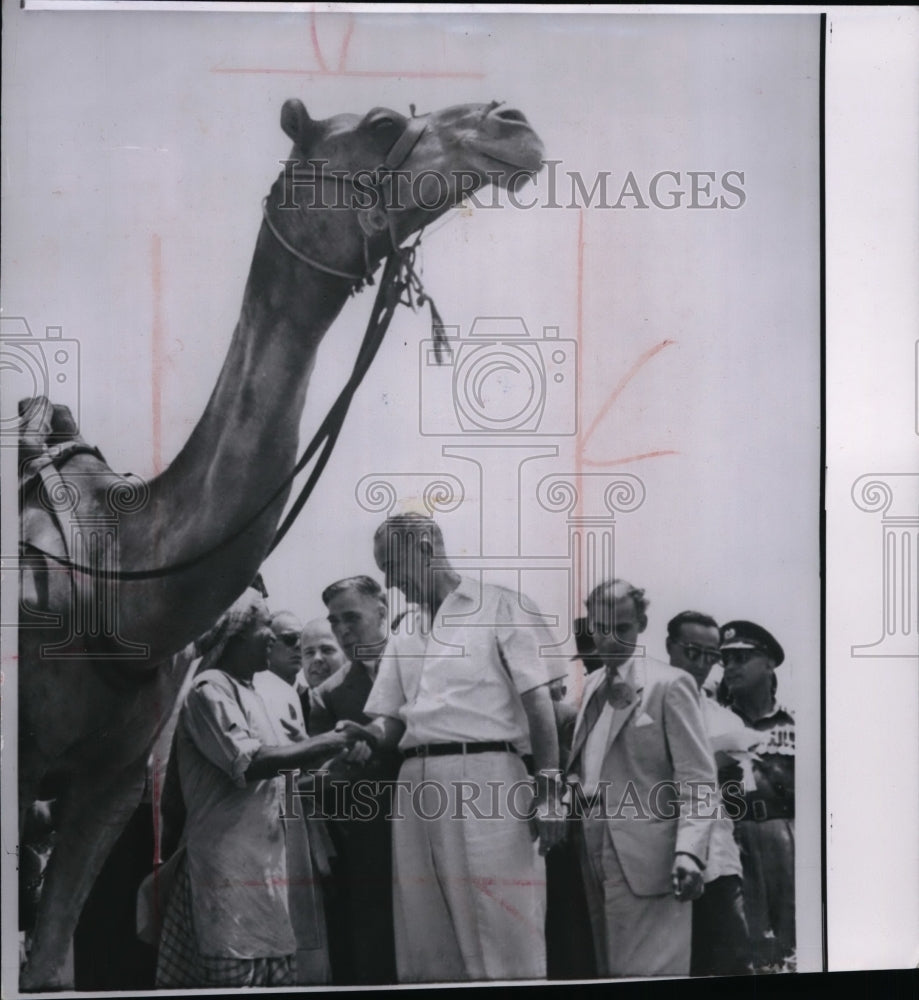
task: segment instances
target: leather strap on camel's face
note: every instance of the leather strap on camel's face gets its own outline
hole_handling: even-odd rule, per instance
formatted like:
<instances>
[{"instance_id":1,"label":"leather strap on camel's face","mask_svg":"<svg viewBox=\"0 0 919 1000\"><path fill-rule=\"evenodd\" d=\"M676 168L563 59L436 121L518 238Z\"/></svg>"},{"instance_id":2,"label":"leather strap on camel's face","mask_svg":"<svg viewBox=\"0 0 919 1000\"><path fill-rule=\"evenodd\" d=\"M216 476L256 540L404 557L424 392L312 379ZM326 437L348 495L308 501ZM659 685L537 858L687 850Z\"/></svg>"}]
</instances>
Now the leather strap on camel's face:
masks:
<instances>
[{"instance_id":1,"label":"leather strap on camel's face","mask_svg":"<svg viewBox=\"0 0 919 1000\"><path fill-rule=\"evenodd\" d=\"M381 206L392 249L397 251L399 244L393 215L387 208L387 201L383 186L386 181L407 159L427 129L427 116L417 117L412 115L399 137L387 153L382 163L371 172L372 184L376 197L376 203ZM263 215L269 229L286 250L315 269L353 282L356 289L373 284L370 257L369 240L376 230L374 225L358 210L358 217L364 237L365 272L360 275L330 267L307 255L290 244L279 231L269 215L266 198L263 202ZM345 177L328 174L313 163L313 176L354 187L354 182Z\"/></svg>"},{"instance_id":2,"label":"leather strap on camel's face","mask_svg":"<svg viewBox=\"0 0 919 1000\"><path fill-rule=\"evenodd\" d=\"M375 186L377 195L381 200L389 233L392 250L396 250L399 244L393 215L386 207L385 195L383 191L383 185L387 176L400 167L407 159L427 128L426 117L411 117L400 137L390 149L383 162L375 171ZM369 248L365 239L365 255L369 269Z\"/></svg>"},{"instance_id":3,"label":"leather strap on camel's face","mask_svg":"<svg viewBox=\"0 0 919 1000\"><path fill-rule=\"evenodd\" d=\"M427 127L426 116L410 118L402 134L389 151L377 172L395 170L403 164L417 144Z\"/></svg>"}]
</instances>

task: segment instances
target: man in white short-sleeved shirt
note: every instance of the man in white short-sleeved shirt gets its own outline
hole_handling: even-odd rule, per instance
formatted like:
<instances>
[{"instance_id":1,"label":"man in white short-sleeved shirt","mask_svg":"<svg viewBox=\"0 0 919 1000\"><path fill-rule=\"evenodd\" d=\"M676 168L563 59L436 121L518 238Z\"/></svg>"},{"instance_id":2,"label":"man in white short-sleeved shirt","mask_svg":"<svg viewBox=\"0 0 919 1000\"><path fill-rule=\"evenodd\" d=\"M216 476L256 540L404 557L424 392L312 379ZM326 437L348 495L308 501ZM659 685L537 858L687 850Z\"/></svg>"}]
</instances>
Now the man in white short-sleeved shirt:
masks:
<instances>
[{"instance_id":1,"label":"man in white short-sleeved shirt","mask_svg":"<svg viewBox=\"0 0 919 1000\"><path fill-rule=\"evenodd\" d=\"M539 655L540 632L514 592L460 576L446 558L441 530L429 516L404 515L388 519L375 534L375 559L389 587L398 587L418 609L405 617L383 656L365 711L382 746L398 746L406 758L401 768L393 828L394 912L397 967L400 982L545 978L545 867L541 856L563 836L564 824L558 802L558 746L549 684L557 675ZM536 798L522 758L531 753L536 774Z\"/></svg>"}]
</instances>

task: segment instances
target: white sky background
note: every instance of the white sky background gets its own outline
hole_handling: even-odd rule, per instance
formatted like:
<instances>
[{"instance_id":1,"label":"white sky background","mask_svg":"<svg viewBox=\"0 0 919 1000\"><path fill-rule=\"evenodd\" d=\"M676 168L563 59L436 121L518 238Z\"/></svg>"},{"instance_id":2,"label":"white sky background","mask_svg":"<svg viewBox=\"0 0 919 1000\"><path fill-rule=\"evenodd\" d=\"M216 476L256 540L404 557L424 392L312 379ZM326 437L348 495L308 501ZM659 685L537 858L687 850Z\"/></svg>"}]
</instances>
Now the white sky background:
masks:
<instances>
[{"instance_id":1,"label":"white sky background","mask_svg":"<svg viewBox=\"0 0 919 1000\"><path fill-rule=\"evenodd\" d=\"M521 315L535 336L547 325L581 342L581 428L642 354L665 339L675 341L640 369L592 436L586 457L602 463L658 449L677 452L612 468L641 477L648 495L641 509L617 517L615 567L651 597L647 651L662 658L666 620L687 607L765 624L786 648L780 691L799 707L800 782L815 795L800 797L800 894L813 904L801 918L799 969L819 968L818 888L819 440L818 17L768 16L323 15L316 26L323 59L334 71L347 34L346 70L474 75L415 79L320 73L307 15L17 13L4 76L4 129L17 140L4 150L3 315L26 317L36 335L52 324L80 343L80 425L115 470L148 476L176 455L207 402L235 325L260 218L260 204L291 146L278 125L282 102L298 95L315 118L387 104L403 112L497 99L524 111L545 142L547 157L589 179L607 170L612 202L631 170L643 192L658 171L686 171L744 172L745 205L736 211L676 209L481 209L451 215L424 242L424 279L445 321L467 331L476 316ZM382 515L361 510L354 499L355 483L368 473L449 473L463 479L468 503L441 519L452 553L478 553L481 518L521 533L521 552L536 556L565 555L565 515L549 515L501 489L480 498L471 464L441 455L442 444L463 441L419 435L419 343L429 336L428 314L402 310L355 400L333 459L295 528L263 569L274 607L289 607L305 619L323 612L319 594L329 581L358 572L374 572L370 538ZM305 441L346 378L370 308L372 290L349 302L323 343L302 424ZM547 611L565 616L566 577L542 572L526 576L523 588ZM544 474L574 472L574 438L534 438L559 447L559 458L530 462L523 483L530 489ZM153 422L153 328L163 332L162 427ZM578 303L578 226L583 226L583 298ZM153 246L163 250L159 299L154 294ZM546 199L546 174L521 197ZM4 413L17 395L6 391Z\"/></svg>"},{"instance_id":2,"label":"white sky background","mask_svg":"<svg viewBox=\"0 0 919 1000\"><path fill-rule=\"evenodd\" d=\"M582 428L641 354L664 339L675 341L639 371L590 440L586 457L603 462L659 449L679 452L616 467L642 477L649 495L641 510L618 519L616 569L647 589L654 609L648 642L653 652L668 616L688 606L763 622L786 644L790 664L816 659L816 511L818 491L817 20L806 17L355 16L347 69L476 73L482 79L404 79L214 72L219 68L317 68L307 15L30 14L22 21L20 49L44 67L21 92L9 81L8 123L26 138L7 158L7 231L17 235L4 260L4 315L25 315L36 333L53 324L81 343L81 430L116 470L153 475L156 458L152 414L153 240L162 244L161 322L165 350L160 457L166 463L177 453L207 401L236 321L264 196L290 146L277 121L284 98L299 95L315 118L382 105L426 109L495 97L524 110L546 143L546 157L590 179L607 169L612 202L631 169L643 189L659 170L694 171L744 171L746 202L740 210L587 209L583 214ZM419 342L430 335L427 314L401 311L354 404L335 456L301 520L264 570L273 601L308 615L320 611L319 591L335 577L373 569L369 541L379 516L361 511L352 500L357 479L368 472L454 472L474 491L467 464L440 456L443 439L418 436ZM544 325L559 326L561 338L577 337L578 210L505 208L454 213L424 244L425 282L446 322L467 330L476 315L520 315L537 336ZM371 291L348 304L322 346L302 427L306 438L346 377L369 310ZM451 549L476 551L478 508L475 504L443 519ZM334 66L349 21L345 15L322 15L317 29L325 61ZM562 457L533 465L539 473L573 471L573 439L552 437ZM546 176L520 197L546 199ZM789 578L809 592L789 607ZM539 534L533 554L558 553ZM571 201L566 181L557 200Z\"/></svg>"}]
</instances>

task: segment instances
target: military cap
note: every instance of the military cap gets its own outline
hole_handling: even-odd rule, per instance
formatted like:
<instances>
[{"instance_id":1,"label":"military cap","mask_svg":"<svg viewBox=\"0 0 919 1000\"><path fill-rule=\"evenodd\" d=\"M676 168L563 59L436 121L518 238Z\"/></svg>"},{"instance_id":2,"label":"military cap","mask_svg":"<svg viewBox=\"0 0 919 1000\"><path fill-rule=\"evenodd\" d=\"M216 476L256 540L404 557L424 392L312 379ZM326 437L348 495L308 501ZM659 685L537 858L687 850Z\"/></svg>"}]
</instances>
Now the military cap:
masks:
<instances>
[{"instance_id":1,"label":"military cap","mask_svg":"<svg viewBox=\"0 0 919 1000\"><path fill-rule=\"evenodd\" d=\"M750 621L736 620L724 624L720 629L720 646L721 650L735 648L750 648L762 650L777 666L784 661L784 652L778 641L763 627Z\"/></svg>"}]
</instances>

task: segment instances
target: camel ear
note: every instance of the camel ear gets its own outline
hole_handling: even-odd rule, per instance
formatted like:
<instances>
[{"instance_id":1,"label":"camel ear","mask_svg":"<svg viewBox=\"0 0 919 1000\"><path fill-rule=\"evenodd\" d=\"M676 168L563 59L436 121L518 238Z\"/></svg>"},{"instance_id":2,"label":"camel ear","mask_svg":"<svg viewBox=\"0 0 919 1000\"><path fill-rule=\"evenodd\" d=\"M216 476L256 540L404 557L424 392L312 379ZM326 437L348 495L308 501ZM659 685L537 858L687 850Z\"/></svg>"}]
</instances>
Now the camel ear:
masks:
<instances>
[{"instance_id":1,"label":"camel ear","mask_svg":"<svg viewBox=\"0 0 919 1000\"><path fill-rule=\"evenodd\" d=\"M280 121L282 129L292 141L303 148L307 143L308 138L314 124L302 102L296 98L286 100L282 108Z\"/></svg>"}]
</instances>

